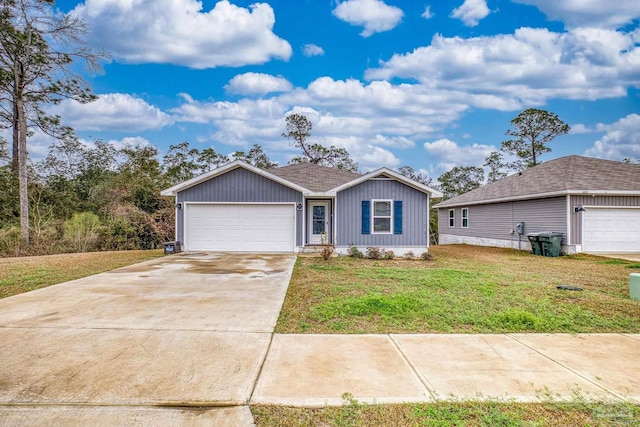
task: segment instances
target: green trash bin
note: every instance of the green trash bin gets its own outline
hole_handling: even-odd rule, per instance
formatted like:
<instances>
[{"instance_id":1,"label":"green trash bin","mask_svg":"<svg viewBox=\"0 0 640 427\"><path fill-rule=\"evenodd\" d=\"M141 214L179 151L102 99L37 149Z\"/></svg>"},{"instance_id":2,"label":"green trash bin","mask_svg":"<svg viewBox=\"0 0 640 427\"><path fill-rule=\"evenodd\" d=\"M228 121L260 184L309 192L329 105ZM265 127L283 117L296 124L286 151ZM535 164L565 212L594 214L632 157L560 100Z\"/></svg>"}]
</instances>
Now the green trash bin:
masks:
<instances>
[{"instance_id":1,"label":"green trash bin","mask_svg":"<svg viewBox=\"0 0 640 427\"><path fill-rule=\"evenodd\" d=\"M554 232L543 232L538 234L538 239L540 243L541 253L543 256L552 257L556 257L560 256L562 248L561 245L562 237L562 233Z\"/></svg>"},{"instance_id":2,"label":"green trash bin","mask_svg":"<svg viewBox=\"0 0 640 427\"><path fill-rule=\"evenodd\" d=\"M528 233L527 236L531 244L532 252L535 255L542 255L542 251L540 243L539 236L540 233Z\"/></svg>"}]
</instances>

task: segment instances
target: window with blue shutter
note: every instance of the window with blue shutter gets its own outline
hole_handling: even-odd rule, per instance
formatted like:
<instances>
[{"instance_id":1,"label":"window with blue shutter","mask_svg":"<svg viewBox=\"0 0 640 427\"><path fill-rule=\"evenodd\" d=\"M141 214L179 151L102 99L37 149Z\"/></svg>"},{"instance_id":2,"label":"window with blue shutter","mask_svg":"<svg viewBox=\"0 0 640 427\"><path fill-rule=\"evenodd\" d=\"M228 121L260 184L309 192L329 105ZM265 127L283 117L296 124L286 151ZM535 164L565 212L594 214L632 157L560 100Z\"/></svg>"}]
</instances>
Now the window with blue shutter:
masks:
<instances>
[{"instance_id":1,"label":"window with blue shutter","mask_svg":"<svg viewBox=\"0 0 640 427\"><path fill-rule=\"evenodd\" d=\"M371 206L370 201L366 200L362 200L362 221L361 232L364 236L370 234L371 230L370 231L371 225Z\"/></svg>"},{"instance_id":2,"label":"window with blue shutter","mask_svg":"<svg viewBox=\"0 0 640 427\"><path fill-rule=\"evenodd\" d=\"M393 230L393 234L401 235L403 231L402 229L403 217L403 208L401 199L394 201L394 213L393 222L394 226Z\"/></svg>"}]
</instances>

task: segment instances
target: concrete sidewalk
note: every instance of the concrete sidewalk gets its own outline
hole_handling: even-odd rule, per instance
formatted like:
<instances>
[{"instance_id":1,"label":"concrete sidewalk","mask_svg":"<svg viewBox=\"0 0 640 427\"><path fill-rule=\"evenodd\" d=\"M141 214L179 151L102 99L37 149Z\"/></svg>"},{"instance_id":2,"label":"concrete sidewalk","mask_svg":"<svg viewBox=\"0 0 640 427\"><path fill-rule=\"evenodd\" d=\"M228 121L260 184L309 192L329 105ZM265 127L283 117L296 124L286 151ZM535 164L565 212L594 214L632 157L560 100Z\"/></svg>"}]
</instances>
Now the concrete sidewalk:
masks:
<instances>
[{"instance_id":1,"label":"concrete sidewalk","mask_svg":"<svg viewBox=\"0 0 640 427\"><path fill-rule=\"evenodd\" d=\"M640 404L640 334L549 334L433 335L275 335L251 400L252 404L276 404L296 406L342 405L342 393L349 392L359 401L373 403L427 402L442 399L508 398L523 402L536 402L548 392L563 398L571 398L573 392L578 391L587 398L625 399Z\"/></svg>"}]
</instances>

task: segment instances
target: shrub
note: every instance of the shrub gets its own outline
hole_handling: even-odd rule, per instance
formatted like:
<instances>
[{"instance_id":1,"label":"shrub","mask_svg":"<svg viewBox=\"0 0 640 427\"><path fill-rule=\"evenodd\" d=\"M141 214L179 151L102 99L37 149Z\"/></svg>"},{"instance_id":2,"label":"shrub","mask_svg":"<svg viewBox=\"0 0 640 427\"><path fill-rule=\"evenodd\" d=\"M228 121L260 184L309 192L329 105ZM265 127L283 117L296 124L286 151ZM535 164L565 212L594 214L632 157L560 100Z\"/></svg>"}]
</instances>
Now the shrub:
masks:
<instances>
[{"instance_id":1,"label":"shrub","mask_svg":"<svg viewBox=\"0 0 640 427\"><path fill-rule=\"evenodd\" d=\"M140 209L132 205L124 205L116 207L112 212L105 233L103 243L104 250L155 249L162 246L164 236L159 230L156 222L152 216Z\"/></svg>"},{"instance_id":2,"label":"shrub","mask_svg":"<svg viewBox=\"0 0 640 427\"><path fill-rule=\"evenodd\" d=\"M381 259L383 254L379 247L367 247L366 252L367 258L374 259Z\"/></svg>"},{"instance_id":3,"label":"shrub","mask_svg":"<svg viewBox=\"0 0 640 427\"><path fill-rule=\"evenodd\" d=\"M353 258L359 258L357 259L363 258L363 254L357 247L352 244L349 247L348 251L347 249L347 255Z\"/></svg>"},{"instance_id":4,"label":"shrub","mask_svg":"<svg viewBox=\"0 0 640 427\"><path fill-rule=\"evenodd\" d=\"M63 234L64 238L75 252L87 252L95 248L97 242L100 234L101 222L97 215L91 212L83 212L81 213L74 213L71 219L67 220L63 223Z\"/></svg>"},{"instance_id":5,"label":"shrub","mask_svg":"<svg viewBox=\"0 0 640 427\"><path fill-rule=\"evenodd\" d=\"M13 257L21 255L20 246L21 240L20 232L20 228L16 226L12 226L8 227L0 228L0 256L5 257Z\"/></svg>"},{"instance_id":6,"label":"shrub","mask_svg":"<svg viewBox=\"0 0 640 427\"><path fill-rule=\"evenodd\" d=\"M384 250L382 251L383 257L384 259L389 260L393 260L395 257L395 253L391 250Z\"/></svg>"},{"instance_id":7,"label":"shrub","mask_svg":"<svg viewBox=\"0 0 640 427\"><path fill-rule=\"evenodd\" d=\"M409 251L405 253L403 257L404 259L411 260L415 259L415 254L411 251Z\"/></svg>"},{"instance_id":8,"label":"shrub","mask_svg":"<svg viewBox=\"0 0 640 427\"><path fill-rule=\"evenodd\" d=\"M435 258L428 252L424 252L420 255L420 259L427 261L433 260Z\"/></svg>"}]
</instances>

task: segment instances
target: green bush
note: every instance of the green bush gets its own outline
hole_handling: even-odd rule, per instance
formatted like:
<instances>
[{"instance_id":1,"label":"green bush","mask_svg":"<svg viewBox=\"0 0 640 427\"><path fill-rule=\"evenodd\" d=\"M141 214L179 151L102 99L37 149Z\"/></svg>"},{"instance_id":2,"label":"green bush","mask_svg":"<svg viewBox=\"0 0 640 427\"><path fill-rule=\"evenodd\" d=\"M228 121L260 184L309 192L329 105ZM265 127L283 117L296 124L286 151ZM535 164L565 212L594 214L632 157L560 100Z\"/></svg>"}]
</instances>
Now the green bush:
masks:
<instances>
[{"instance_id":1,"label":"green bush","mask_svg":"<svg viewBox=\"0 0 640 427\"><path fill-rule=\"evenodd\" d=\"M363 258L363 254L356 246L352 245L350 245L348 251L347 250L347 255L353 258L359 258L357 259Z\"/></svg>"},{"instance_id":2,"label":"green bush","mask_svg":"<svg viewBox=\"0 0 640 427\"><path fill-rule=\"evenodd\" d=\"M63 234L64 238L68 243L74 252L88 252L96 247L100 235L101 223L99 217L95 214L91 212L83 212L79 213L74 213L71 219L67 220L63 223Z\"/></svg>"},{"instance_id":3,"label":"green bush","mask_svg":"<svg viewBox=\"0 0 640 427\"><path fill-rule=\"evenodd\" d=\"M113 210L104 233L102 245L105 250L118 250L155 249L161 247L164 239L164 234L160 231L156 222L152 216L140 209L132 205L122 205Z\"/></svg>"}]
</instances>

